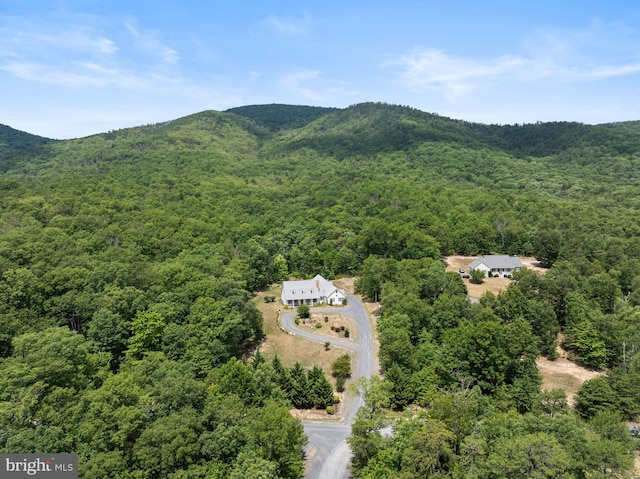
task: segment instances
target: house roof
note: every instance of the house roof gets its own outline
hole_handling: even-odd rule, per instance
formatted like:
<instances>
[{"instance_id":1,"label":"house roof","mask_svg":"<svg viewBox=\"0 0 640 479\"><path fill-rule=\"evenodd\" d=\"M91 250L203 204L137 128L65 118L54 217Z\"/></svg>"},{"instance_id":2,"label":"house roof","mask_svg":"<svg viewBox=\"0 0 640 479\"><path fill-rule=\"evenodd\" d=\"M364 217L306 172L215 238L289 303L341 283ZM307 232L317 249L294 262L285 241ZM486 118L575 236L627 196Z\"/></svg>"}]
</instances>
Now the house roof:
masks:
<instances>
[{"instance_id":1,"label":"house roof","mask_svg":"<svg viewBox=\"0 0 640 479\"><path fill-rule=\"evenodd\" d=\"M338 291L344 294L344 291L340 290L333 285L333 283L325 279L321 275L316 275L313 279L309 280L287 281L283 281L282 293L281 297L283 301L306 299L314 299L318 300L330 296L333 292Z\"/></svg>"},{"instance_id":2,"label":"house roof","mask_svg":"<svg viewBox=\"0 0 640 479\"><path fill-rule=\"evenodd\" d=\"M487 255L472 261L469 265L469 269L474 269L482 264L491 269L513 269L522 267L522 262L517 256L497 255Z\"/></svg>"}]
</instances>

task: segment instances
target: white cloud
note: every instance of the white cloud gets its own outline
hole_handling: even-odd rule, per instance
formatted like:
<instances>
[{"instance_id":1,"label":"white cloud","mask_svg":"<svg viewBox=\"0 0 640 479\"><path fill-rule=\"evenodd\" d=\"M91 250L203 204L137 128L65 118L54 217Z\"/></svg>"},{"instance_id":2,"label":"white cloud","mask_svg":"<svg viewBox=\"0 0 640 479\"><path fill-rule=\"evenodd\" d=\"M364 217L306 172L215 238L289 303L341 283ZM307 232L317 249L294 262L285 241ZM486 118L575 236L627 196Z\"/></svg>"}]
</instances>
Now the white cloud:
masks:
<instances>
[{"instance_id":1,"label":"white cloud","mask_svg":"<svg viewBox=\"0 0 640 479\"><path fill-rule=\"evenodd\" d=\"M131 89L142 89L150 86L147 81L132 74L121 71L115 68L107 68L99 64L84 62L79 62L68 65L56 66L40 63L24 61L14 61L0 65L0 70L5 71L20 79L38 83L74 88L89 87L113 87Z\"/></svg>"},{"instance_id":2,"label":"white cloud","mask_svg":"<svg viewBox=\"0 0 640 479\"><path fill-rule=\"evenodd\" d=\"M142 50L149 52L160 57L165 63L176 63L180 60L180 56L177 51L161 42L158 38L158 33L154 31L142 31L136 27L133 20L123 22L125 27L135 40L136 46Z\"/></svg>"},{"instance_id":3,"label":"white cloud","mask_svg":"<svg viewBox=\"0 0 640 479\"><path fill-rule=\"evenodd\" d=\"M70 88L103 88L137 90L176 91L182 86L188 91L193 91L197 87L187 85L173 65L180 59L176 51L160 42L155 32L142 31L131 21L125 23L126 32L134 37L134 41L119 48L115 41L103 34L97 26L100 22L94 19L94 26L66 24L52 24L20 22L6 28L0 28L0 71L19 79L43 85L52 85ZM152 55L141 56L135 53L136 48ZM118 30L113 32L117 39ZM78 22L83 19L71 19Z\"/></svg>"},{"instance_id":4,"label":"white cloud","mask_svg":"<svg viewBox=\"0 0 640 479\"><path fill-rule=\"evenodd\" d=\"M18 78L25 80L36 80L39 78L38 71L40 70L38 65L34 63L15 61L11 62L7 62L0 66L0 70L5 71L9 73Z\"/></svg>"},{"instance_id":5,"label":"white cloud","mask_svg":"<svg viewBox=\"0 0 640 479\"><path fill-rule=\"evenodd\" d=\"M177 73L169 74L152 70L138 71L129 70L118 66L106 66L99 63L87 61L75 61L59 65L28 61L8 61L4 63L0 62L0 72L4 71L21 80L47 85L51 85L69 88L100 88L114 91L138 91L150 94L171 95L183 98L208 98L219 83L206 84L186 79Z\"/></svg>"},{"instance_id":6,"label":"white cloud","mask_svg":"<svg viewBox=\"0 0 640 479\"><path fill-rule=\"evenodd\" d=\"M320 75L320 71L305 69L300 69L288 74L283 78L282 83L288 91L300 97L315 102L321 102L324 96L318 91L312 89L310 83L317 79Z\"/></svg>"},{"instance_id":7,"label":"white cloud","mask_svg":"<svg viewBox=\"0 0 640 479\"><path fill-rule=\"evenodd\" d=\"M71 26L58 27L51 31L46 31L52 29L44 27L45 31L33 30L38 27L26 26L20 28L4 29L0 30L0 38L5 48L9 47L14 53L17 51L35 53L46 52L52 49L57 50L80 52L99 55L113 55L119 50L114 41L104 36L98 34L85 27Z\"/></svg>"},{"instance_id":8,"label":"white cloud","mask_svg":"<svg viewBox=\"0 0 640 479\"><path fill-rule=\"evenodd\" d=\"M305 35L308 31L308 22L307 18L289 18L281 17L271 14L263 22L272 30L279 34L293 36Z\"/></svg>"},{"instance_id":9,"label":"white cloud","mask_svg":"<svg viewBox=\"0 0 640 479\"><path fill-rule=\"evenodd\" d=\"M112 55L116 53L118 49L115 42L103 36L92 34L92 32L81 29L74 31L63 32L58 35L40 35L35 38L39 44L45 42L58 48L68 49L72 49L94 53L108 55Z\"/></svg>"},{"instance_id":10,"label":"white cloud","mask_svg":"<svg viewBox=\"0 0 640 479\"><path fill-rule=\"evenodd\" d=\"M454 98L465 94L476 88L481 80L513 73L526 67L529 62L525 59L517 57L505 56L485 61L475 59L450 56L440 50L432 49L414 51L394 59L387 60L383 66L397 66L400 70L400 80L414 92L423 93L428 90L443 90L447 98Z\"/></svg>"},{"instance_id":11,"label":"white cloud","mask_svg":"<svg viewBox=\"0 0 640 479\"><path fill-rule=\"evenodd\" d=\"M197 35L193 34L189 34L188 37L192 43L191 53L190 51L191 56L205 62L215 61L219 58L219 54L217 46L208 41L204 41L200 39Z\"/></svg>"},{"instance_id":12,"label":"white cloud","mask_svg":"<svg viewBox=\"0 0 640 479\"><path fill-rule=\"evenodd\" d=\"M616 66L607 65L600 67L594 68L590 73L591 77L600 79L601 78L608 78L615 77L640 73L640 63L629 63L631 64Z\"/></svg>"},{"instance_id":13,"label":"white cloud","mask_svg":"<svg viewBox=\"0 0 640 479\"><path fill-rule=\"evenodd\" d=\"M288 101L307 101L317 104L331 104L338 100L342 103L347 98L351 98L358 95L358 92L346 90L348 85L344 82L338 80L325 78L320 71L311 69L298 68L288 73L281 80L281 85L286 89Z\"/></svg>"},{"instance_id":14,"label":"white cloud","mask_svg":"<svg viewBox=\"0 0 640 479\"><path fill-rule=\"evenodd\" d=\"M112 41L107 38L100 37L97 44L99 50L103 53L112 54L116 52L117 50L116 44Z\"/></svg>"},{"instance_id":15,"label":"white cloud","mask_svg":"<svg viewBox=\"0 0 640 479\"><path fill-rule=\"evenodd\" d=\"M91 87L127 83L131 83L131 77L125 83L115 69L118 48L115 42L98 31L87 26L34 24L19 22L10 28L0 29L0 43L4 47L0 54L0 70L20 79L36 83L72 87L93 86ZM110 70L103 66L96 68L102 64L110 65Z\"/></svg>"},{"instance_id":16,"label":"white cloud","mask_svg":"<svg viewBox=\"0 0 640 479\"><path fill-rule=\"evenodd\" d=\"M636 61L614 65L599 62L579 54L568 45L553 38L547 38L545 43L549 48L539 49L531 56L514 56L506 55L494 58L482 59L449 55L441 50L433 49L418 50L392 58L388 57L381 67L397 69L398 80L414 93L425 93L429 91L441 91L447 100L453 100L485 86L507 82L518 83L544 80L566 82L603 80L609 78L640 73L640 62Z\"/></svg>"}]
</instances>

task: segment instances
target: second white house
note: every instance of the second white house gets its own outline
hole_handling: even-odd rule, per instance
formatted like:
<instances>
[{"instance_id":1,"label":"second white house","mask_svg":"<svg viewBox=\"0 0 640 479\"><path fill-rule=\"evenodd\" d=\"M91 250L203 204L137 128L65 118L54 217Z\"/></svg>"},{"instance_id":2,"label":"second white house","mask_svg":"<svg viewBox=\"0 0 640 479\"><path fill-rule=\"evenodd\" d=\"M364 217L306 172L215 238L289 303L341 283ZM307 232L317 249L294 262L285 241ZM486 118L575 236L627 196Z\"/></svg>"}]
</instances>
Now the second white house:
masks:
<instances>
[{"instance_id":1,"label":"second white house","mask_svg":"<svg viewBox=\"0 0 640 479\"><path fill-rule=\"evenodd\" d=\"M517 256L495 255L486 255L473 261L469 265L470 270L478 269L483 271L487 277L491 272L491 276L500 277L510 276L515 272L520 271L522 267L522 262Z\"/></svg>"}]
</instances>

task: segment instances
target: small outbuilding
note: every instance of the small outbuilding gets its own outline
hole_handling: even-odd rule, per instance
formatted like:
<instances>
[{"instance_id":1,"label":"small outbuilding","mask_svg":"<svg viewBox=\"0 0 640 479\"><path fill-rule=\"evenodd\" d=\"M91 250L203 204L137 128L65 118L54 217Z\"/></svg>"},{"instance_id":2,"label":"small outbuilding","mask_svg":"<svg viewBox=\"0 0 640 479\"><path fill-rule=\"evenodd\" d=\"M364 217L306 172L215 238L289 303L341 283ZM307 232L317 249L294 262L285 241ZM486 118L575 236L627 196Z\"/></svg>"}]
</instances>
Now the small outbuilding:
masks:
<instances>
[{"instance_id":1,"label":"small outbuilding","mask_svg":"<svg viewBox=\"0 0 640 479\"><path fill-rule=\"evenodd\" d=\"M287 281L283 282L281 298L282 303L287 306L291 306L324 304L335 305L342 304L346 297L345 292L333 285L333 283L325 279L321 275L316 275L313 279L309 280Z\"/></svg>"},{"instance_id":2,"label":"small outbuilding","mask_svg":"<svg viewBox=\"0 0 640 479\"><path fill-rule=\"evenodd\" d=\"M517 256L497 255L486 255L471 262L469 265L469 270L480 270L484 272L486 276L500 277L502 278L511 276L515 272L522 270L522 262Z\"/></svg>"}]
</instances>

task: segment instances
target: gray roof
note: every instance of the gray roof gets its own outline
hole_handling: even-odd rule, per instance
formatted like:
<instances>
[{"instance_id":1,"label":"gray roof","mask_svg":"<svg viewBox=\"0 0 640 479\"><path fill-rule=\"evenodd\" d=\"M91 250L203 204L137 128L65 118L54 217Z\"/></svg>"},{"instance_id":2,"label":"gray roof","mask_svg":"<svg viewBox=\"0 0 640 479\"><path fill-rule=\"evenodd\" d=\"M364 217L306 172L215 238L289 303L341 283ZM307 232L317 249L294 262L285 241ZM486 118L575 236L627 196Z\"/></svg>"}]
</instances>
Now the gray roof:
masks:
<instances>
[{"instance_id":1,"label":"gray roof","mask_svg":"<svg viewBox=\"0 0 640 479\"><path fill-rule=\"evenodd\" d=\"M313 279L309 280L287 281L283 281L282 293L281 297L284 302L297 299L314 299L319 300L322 298L326 298L336 290L344 294L344 292L335 287L332 282L325 279L321 275L316 275Z\"/></svg>"},{"instance_id":2,"label":"gray roof","mask_svg":"<svg viewBox=\"0 0 640 479\"><path fill-rule=\"evenodd\" d=\"M491 269L514 269L522 267L522 262L517 256L497 255L486 255L473 261L469 265L469 269L476 269L481 263Z\"/></svg>"}]
</instances>

